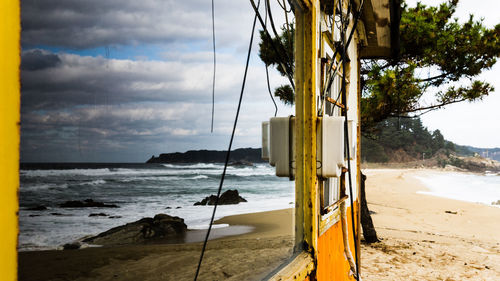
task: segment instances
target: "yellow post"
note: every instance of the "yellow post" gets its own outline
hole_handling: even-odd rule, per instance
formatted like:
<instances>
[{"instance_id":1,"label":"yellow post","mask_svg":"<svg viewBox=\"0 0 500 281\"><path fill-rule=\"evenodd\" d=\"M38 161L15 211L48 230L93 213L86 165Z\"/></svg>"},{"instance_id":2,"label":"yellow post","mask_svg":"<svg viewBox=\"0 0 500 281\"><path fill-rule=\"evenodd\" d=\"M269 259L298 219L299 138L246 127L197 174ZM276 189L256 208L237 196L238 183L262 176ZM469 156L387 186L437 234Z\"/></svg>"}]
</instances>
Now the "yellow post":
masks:
<instances>
[{"instance_id":1,"label":"yellow post","mask_svg":"<svg viewBox=\"0 0 500 281\"><path fill-rule=\"evenodd\" d=\"M315 102L317 85L316 79L318 46L318 32L317 19L319 11L319 5L318 0L313 0L301 3L302 9L297 8L295 12L296 21L295 56L296 69L295 76L296 87L295 92L296 121L295 126L296 137L295 141L296 153L295 163L296 169L295 183L296 187L296 245L304 244L304 250L313 253L317 247L318 229L318 205L316 167L316 123L317 119Z\"/></svg>"},{"instance_id":2,"label":"yellow post","mask_svg":"<svg viewBox=\"0 0 500 281\"><path fill-rule=\"evenodd\" d=\"M20 57L20 5L18 0L1 1L0 8L0 16L2 20L0 27L0 91L2 99L0 106L0 186L1 190L0 199L0 223L2 227L0 249L0 275L2 280L17 280L17 252L16 248L18 231L17 224L19 173L19 149L20 93L19 73Z\"/></svg>"}]
</instances>

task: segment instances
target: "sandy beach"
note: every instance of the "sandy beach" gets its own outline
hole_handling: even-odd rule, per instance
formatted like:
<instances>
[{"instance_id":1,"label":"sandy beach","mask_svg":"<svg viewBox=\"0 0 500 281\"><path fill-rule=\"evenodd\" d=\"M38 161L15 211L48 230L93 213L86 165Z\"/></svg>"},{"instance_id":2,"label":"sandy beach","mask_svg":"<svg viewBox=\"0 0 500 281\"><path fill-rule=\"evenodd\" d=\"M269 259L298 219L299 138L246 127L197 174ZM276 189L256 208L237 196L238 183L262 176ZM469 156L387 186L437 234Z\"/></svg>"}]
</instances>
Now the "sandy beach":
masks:
<instances>
[{"instance_id":1,"label":"sandy beach","mask_svg":"<svg viewBox=\"0 0 500 281\"><path fill-rule=\"evenodd\" d=\"M430 196L417 193L426 189L417 178L440 172L434 170L404 169L370 169L363 172L368 176L366 184L367 198L377 232L381 242L369 245L362 244L361 274L364 280L500 280L500 208ZM94 248L88 248L79 250L19 252L19 280L193 280L201 248L201 243L184 244L157 244ZM209 241L199 280L260 280L291 256L293 238L292 209L225 217L217 222L234 226L243 225L251 227L251 232L239 235L228 236Z\"/></svg>"}]
</instances>

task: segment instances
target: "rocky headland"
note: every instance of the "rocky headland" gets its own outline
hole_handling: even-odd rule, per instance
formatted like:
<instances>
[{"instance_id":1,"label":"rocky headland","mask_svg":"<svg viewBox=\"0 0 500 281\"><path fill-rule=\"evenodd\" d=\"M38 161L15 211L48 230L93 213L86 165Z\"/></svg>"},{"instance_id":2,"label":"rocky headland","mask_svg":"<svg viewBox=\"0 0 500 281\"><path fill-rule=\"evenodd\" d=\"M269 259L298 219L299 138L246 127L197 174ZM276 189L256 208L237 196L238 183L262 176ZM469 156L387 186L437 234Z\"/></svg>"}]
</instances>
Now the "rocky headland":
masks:
<instances>
[{"instance_id":1,"label":"rocky headland","mask_svg":"<svg viewBox=\"0 0 500 281\"><path fill-rule=\"evenodd\" d=\"M181 163L179 164L188 163L221 163L225 162L226 156L226 151L206 150L191 150L183 153L178 152L172 153L163 153L156 157L154 155L145 163ZM261 159L261 148L242 148L231 151L229 161L234 165L248 165L252 163L261 163L265 161Z\"/></svg>"}]
</instances>

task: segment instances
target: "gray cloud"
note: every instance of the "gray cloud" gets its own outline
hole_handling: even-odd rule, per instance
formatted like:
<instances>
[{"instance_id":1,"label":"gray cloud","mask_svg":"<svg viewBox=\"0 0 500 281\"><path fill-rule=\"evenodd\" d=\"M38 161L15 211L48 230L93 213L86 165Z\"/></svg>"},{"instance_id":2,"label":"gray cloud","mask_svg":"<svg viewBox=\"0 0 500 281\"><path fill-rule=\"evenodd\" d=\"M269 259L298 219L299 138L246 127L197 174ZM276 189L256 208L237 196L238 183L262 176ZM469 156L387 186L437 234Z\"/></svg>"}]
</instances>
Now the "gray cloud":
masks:
<instances>
[{"instance_id":1,"label":"gray cloud","mask_svg":"<svg viewBox=\"0 0 500 281\"><path fill-rule=\"evenodd\" d=\"M129 0L47 0L43 1L33 0L22 0L22 46L56 46L79 49L92 48L103 46L116 45L167 43L186 41L192 42L196 41L205 42L206 48L210 47L211 33L211 8L210 1L195 0L185 1L161 0L143 0L139 1ZM245 1L222 0L216 2L216 17L217 41L220 46L237 46L243 43L246 36L249 32L252 20L252 12L250 4Z\"/></svg>"},{"instance_id":2,"label":"gray cloud","mask_svg":"<svg viewBox=\"0 0 500 281\"><path fill-rule=\"evenodd\" d=\"M109 59L35 50L23 52L23 57L47 57L57 57L60 62L55 66L34 70L27 60L22 75L22 105L21 126L22 132L21 155L22 161L136 161L143 161L152 154L201 148L224 149L231 131L241 84L243 66L239 60L229 56L221 56L218 71L215 113L215 133L210 135L211 70L212 64L206 57L210 53L193 53L189 55L180 55L179 59L187 61L138 61ZM266 89L263 65L258 63L250 66L237 135L236 147L260 146L260 122L268 118L274 111ZM274 86L284 78L273 72L271 79Z\"/></svg>"},{"instance_id":3,"label":"gray cloud","mask_svg":"<svg viewBox=\"0 0 500 281\"><path fill-rule=\"evenodd\" d=\"M22 44L24 51L22 55L21 161L99 161L144 161L153 154L194 149L226 149L240 90L253 14L249 2L225 0L216 1L216 26L218 54L214 134L210 133L212 70L210 1L110 0L105 1L89 0L47 0L43 1L23 0L22 5ZM256 38L234 147L260 147L260 122L275 112L266 89L264 68L256 56ZM35 48L70 50L75 53L91 48L131 46L137 49L156 43L157 56L166 61L148 60L147 56L131 59L112 59L49 51ZM283 78L273 72L271 76L272 85L276 86ZM285 116L291 112L290 108L279 106Z\"/></svg>"},{"instance_id":4,"label":"gray cloud","mask_svg":"<svg viewBox=\"0 0 500 281\"><path fill-rule=\"evenodd\" d=\"M55 54L39 50L32 50L23 52L22 91L23 112L43 108L47 109L81 105L123 104L127 103L161 101L177 102L182 101L210 102L211 76L212 63L207 60L205 62L155 61L110 60L100 57L81 56L72 54ZM230 89L239 83L238 79L242 69L238 62L229 58L224 62L220 62L218 72L222 78L217 88L221 98L228 94ZM199 56L210 56L207 52ZM46 62L57 61L51 65Z\"/></svg>"},{"instance_id":5,"label":"gray cloud","mask_svg":"<svg viewBox=\"0 0 500 281\"><path fill-rule=\"evenodd\" d=\"M55 54L41 50L37 49L29 52L25 52L22 56L22 60L21 69L23 70L34 71L57 66L61 63L61 59Z\"/></svg>"}]
</instances>

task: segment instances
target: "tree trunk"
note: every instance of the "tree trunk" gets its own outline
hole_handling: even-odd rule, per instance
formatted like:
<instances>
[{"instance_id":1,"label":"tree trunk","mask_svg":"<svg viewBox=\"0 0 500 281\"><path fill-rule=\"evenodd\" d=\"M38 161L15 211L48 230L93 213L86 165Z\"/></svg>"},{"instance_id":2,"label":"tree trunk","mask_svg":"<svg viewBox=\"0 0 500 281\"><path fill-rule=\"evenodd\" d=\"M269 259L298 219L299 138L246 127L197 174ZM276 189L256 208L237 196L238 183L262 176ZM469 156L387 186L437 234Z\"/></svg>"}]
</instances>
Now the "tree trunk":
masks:
<instances>
[{"instance_id":1,"label":"tree trunk","mask_svg":"<svg viewBox=\"0 0 500 281\"><path fill-rule=\"evenodd\" d=\"M361 192L360 196L361 204L361 223L363 231L363 235L366 242L369 243L379 242L373 223L367 204L366 196L365 191L365 187L366 175L361 174Z\"/></svg>"}]
</instances>

